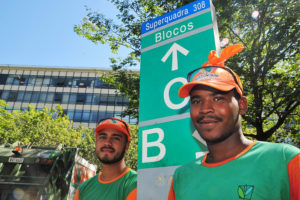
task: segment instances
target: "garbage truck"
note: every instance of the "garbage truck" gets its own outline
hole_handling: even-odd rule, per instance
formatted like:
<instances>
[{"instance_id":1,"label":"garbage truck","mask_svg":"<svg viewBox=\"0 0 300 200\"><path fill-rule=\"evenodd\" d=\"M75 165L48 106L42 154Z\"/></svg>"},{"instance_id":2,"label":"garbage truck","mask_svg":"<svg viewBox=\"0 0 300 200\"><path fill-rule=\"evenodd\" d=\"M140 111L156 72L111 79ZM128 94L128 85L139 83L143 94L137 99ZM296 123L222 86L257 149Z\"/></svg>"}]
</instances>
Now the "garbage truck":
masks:
<instances>
[{"instance_id":1,"label":"garbage truck","mask_svg":"<svg viewBox=\"0 0 300 200\"><path fill-rule=\"evenodd\" d=\"M77 188L84 181L96 174L97 167L89 163L84 159L78 155L78 148L67 148L62 145L55 147L22 145L19 141L13 144L4 144L0 145L0 200L58 200L73 199Z\"/></svg>"}]
</instances>

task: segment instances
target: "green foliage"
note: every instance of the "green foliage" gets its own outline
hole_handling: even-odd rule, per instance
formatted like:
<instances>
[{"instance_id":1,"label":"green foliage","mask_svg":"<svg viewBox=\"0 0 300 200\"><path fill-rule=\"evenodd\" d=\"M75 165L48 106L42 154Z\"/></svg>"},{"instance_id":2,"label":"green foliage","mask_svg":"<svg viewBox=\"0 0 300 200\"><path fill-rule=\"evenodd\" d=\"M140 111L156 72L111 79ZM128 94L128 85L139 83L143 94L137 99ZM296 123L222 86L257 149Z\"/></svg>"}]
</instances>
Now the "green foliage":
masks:
<instances>
[{"instance_id":1,"label":"green foliage","mask_svg":"<svg viewBox=\"0 0 300 200\"><path fill-rule=\"evenodd\" d=\"M128 166L135 170L137 170L137 158L138 140L138 126L136 125L132 125L130 126L131 132L131 140L129 148L125 158L126 164Z\"/></svg>"},{"instance_id":2,"label":"green foliage","mask_svg":"<svg viewBox=\"0 0 300 200\"><path fill-rule=\"evenodd\" d=\"M278 1L214 1L217 11L220 34L223 38L228 38L231 43L241 43L246 47L240 54L227 62L227 65L231 67L240 75L244 82L245 94L249 102L248 110L244 118L247 123L248 129L255 128L255 131L246 131L247 135L259 140L266 140L275 134L275 136L284 134L296 138L300 136L295 133L299 131L296 125L299 120L294 113L299 113L300 97L300 89L298 85L300 74L298 73L299 63L299 39L300 35L299 28L297 24L297 1L276 0ZM257 18L251 16L253 12L258 10L259 14Z\"/></svg>"},{"instance_id":3,"label":"green foliage","mask_svg":"<svg viewBox=\"0 0 300 200\"><path fill-rule=\"evenodd\" d=\"M94 138L92 129L85 128L81 126L77 128L72 128L72 123L67 116L63 114L62 108L59 106L54 109L45 108L41 111L36 110L33 106L29 106L28 110L21 112L20 110L10 113L5 110L6 103L2 100L0 100L0 144L9 143L13 143L17 141L23 142L26 145L51 146L56 146L63 143L67 147L76 147L80 148L79 154L92 163L97 163L96 159L92 156L94 151Z\"/></svg>"},{"instance_id":4,"label":"green foliage","mask_svg":"<svg viewBox=\"0 0 300 200\"><path fill-rule=\"evenodd\" d=\"M279 141L283 137L291 137L294 142L299 141L299 108L300 102L299 79L299 42L300 35L299 31L297 1L293 0L289 1L285 0L265 1L258 0L244 1L231 0L227 1L219 0L214 0L213 3L216 9L219 30L221 39L227 38L230 44L243 44L246 49L228 61L227 65L234 69L243 81L245 92L249 102L248 111L244 118L246 122L245 131L247 136L260 140L265 140L269 139ZM111 59L112 69L118 72L106 76L103 80L113 84L134 102L126 114L137 112L134 116L138 116L138 99L139 95L138 84L138 77L133 76L132 84L128 84L132 73L127 73L126 68L138 65L140 61L140 50L141 24L158 16L190 2L189 0L177 1L171 0L165 1L152 0L148 1L142 0L125 1L119 0L110 0L120 12L117 16L120 22L114 22L101 14L88 10L88 15L82 20L81 24L74 27L76 33L96 43L108 43L111 47L112 52L117 52L120 47L130 48L131 52L126 58ZM258 11L259 15L252 18L253 11Z\"/></svg>"}]
</instances>

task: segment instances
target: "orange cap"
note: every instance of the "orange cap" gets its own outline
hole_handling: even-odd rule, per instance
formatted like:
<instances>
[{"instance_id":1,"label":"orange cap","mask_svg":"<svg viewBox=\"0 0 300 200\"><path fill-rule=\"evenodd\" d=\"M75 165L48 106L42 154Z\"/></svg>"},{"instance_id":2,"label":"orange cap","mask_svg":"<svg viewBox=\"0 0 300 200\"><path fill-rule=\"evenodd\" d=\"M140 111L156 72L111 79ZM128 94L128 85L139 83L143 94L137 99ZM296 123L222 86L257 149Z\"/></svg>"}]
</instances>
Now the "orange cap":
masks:
<instances>
[{"instance_id":1,"label":"orange cap","mask_svg":"<svg viewBox=\"0 0 300 200\"><path fill-rule=\"evenodd\" d=\"M216 89L222 91L229 91L235 88L239 95L243 97L243 88L240 80L238 76L228 67L224 65L225 61L230 57L241 51L244 47L241 45L232 45L225 48L222 52L220 57L218 57L215 51L211 51L208 57L209 61L203 64L201 68L195 70L189 73L188 78L191 78L188 83L184 84L179 90L179 97L184 98L189 96L191 90L194 86L199 85L205 85Z\"/></svg>"},{"instance_id":2,"label":"orange cap","mask_svg":"<svg viewBox=\"0 0 300 200\"><path fill-rule=\"evenodd\" d=\"M130 141L130 129L127 123L123 120L116 118L113 117L109 118L102 120L99 124L95 129L95 138L96 138L98 134L101 130L108 129L114 129L120 131L126 135L129 143Z\"/></svg>"}]
</instances>

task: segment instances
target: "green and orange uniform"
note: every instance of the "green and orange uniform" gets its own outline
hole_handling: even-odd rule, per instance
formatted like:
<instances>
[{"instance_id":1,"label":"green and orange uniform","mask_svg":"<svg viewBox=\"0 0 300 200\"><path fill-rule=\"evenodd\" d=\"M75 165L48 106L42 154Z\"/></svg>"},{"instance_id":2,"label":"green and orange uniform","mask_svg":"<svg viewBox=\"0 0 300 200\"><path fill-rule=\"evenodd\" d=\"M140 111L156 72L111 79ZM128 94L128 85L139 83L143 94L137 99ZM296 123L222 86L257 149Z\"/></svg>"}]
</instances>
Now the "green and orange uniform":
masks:
<instances>
[{"instance_id":1,"label":"green and orange uniform","mask_svg":"<svg viewBox=\"0 0 300 200\"><path fill-rule=\"evenodd\" d=\"M137 190L137 174L134 170L128 169L119 176L113 180L109 181L102 181L100 178L101 172L95 176L81 184L77 190L75 195L74 200L136 200Z\"/></svg>"},{"instance_id":2,"label":"green and orange uniform","mask_svg":"<svg viewBox=\"0 0 300 200\"><path fill-rule=\"evenodd\" d=\"M236 156L219 163L207 163L206 160L207 155L203 156L196 160L176 169L169 194L169 200L197 200L201 199L218 200L222 199L229 200L300 200L300 149L290 145L261 142L257 141L248 146L246 149Z\"/></svg>"}]
</instances>

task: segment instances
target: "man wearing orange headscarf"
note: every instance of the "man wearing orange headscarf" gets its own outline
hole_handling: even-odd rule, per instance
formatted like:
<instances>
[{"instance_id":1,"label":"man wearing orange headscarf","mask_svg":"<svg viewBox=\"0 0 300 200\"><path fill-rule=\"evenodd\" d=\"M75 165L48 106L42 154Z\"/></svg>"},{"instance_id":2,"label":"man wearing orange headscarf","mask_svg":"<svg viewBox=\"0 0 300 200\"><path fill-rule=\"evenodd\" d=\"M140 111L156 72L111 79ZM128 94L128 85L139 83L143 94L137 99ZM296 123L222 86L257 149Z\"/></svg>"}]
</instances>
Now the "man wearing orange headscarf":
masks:
<instances>
[{"instance_id":1,"label":"man wearing orange headscarf","mask_svg":"<svg viewBox=\"0 0 300 200\"><path fill-rule=\"evenodd\" d=\"M184 84L179 90L179 96L183 98L190 96L190 113L191 119L200 136L206 141L208 149L207 154L181 167L177 168L173 176L173 180L169 194L169 200L195 200L202 199L215 200L219 199L230 200L260 200L269 199L283 200L287 199L296 200L300 200L300 149L287 144L278 144L248 140L243 134L241 122L243 116L247 110L247 100L243 95L243 87L239 78L230 68L224 65L226 60L243 49L243 45L232 45L223 50L219 58L214 50L209 55L209 60L201 67L192 71L188 75L188 83Z\"/></svg>"}]
</instances>

